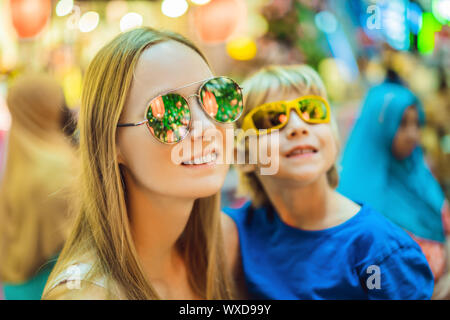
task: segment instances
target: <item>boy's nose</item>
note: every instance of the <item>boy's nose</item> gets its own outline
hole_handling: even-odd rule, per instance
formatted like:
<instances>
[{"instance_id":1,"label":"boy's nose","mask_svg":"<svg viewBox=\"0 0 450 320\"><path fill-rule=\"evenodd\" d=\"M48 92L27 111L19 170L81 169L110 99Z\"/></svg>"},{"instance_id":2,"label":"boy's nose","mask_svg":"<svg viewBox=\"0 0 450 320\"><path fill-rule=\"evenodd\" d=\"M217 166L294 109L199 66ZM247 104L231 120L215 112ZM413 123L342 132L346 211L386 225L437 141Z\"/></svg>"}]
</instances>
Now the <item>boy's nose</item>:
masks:
<instances>
[{"instance_id":1,"label":"boy's nose","mask_svg":"<svg viewBox=\"0 0 450 320\"><path fill-rule=\"evenodd\" d=\"M295 138L302 135L308 135L309 133L309 129L308 124L299 117L297 113L293 110L291 110L290 114L289 121L285 129L286 133L286 137L289 139Z\"/></svg>"}]
</instances>

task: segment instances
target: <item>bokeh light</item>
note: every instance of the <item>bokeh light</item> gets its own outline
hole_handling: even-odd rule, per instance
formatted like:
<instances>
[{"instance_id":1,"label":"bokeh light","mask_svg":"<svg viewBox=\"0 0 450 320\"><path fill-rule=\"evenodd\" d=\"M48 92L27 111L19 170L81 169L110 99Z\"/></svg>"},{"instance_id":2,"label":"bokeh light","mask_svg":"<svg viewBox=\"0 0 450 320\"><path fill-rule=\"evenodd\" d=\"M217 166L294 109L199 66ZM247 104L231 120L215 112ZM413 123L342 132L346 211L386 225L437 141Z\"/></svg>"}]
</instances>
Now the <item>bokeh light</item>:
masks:
<instances>
[{"instance_id":1,"label":"bokeh light","mask_svg":"<svg viewBox=\"0 0 450 320\"><path fill-rule=\"evenodd\" d=\"M163 14L167 16L172 18L176 18L181 16L186 13L186 12L188 8L188 3L184 0L164 0L161 5L161 10Z\"/></svg>"},{"instance_id":2,"label":"bokeh light","mask_svg":"<svg viewBox=\"0 0 450 320\"><path fill-rule=\"evenodd\" d=\"M228 42L226 46L227 52L229 56L236 60L249 60L253 59L256 55L257 51L257 46L254 40L248 37L239 37Z\"/></svg>"},{"instance_id":3,"label":"bokeh light","mask_svg":"<svg viewBox=\"0 0 450 320\"><path fill-rule=\"evenodd\" d=\"M11 13L12 23L17 33L20 38L32 38L39 34L46 25L51 15L51 0L16 0L10 2L11 6Z\"/></svg>"},{"instance_id":4,"label":"bokeh light","mask_svg":"<svg viewBox=\"0 0 450 320\"><path fill-rule=\"evenodd\" d=\"M226 41L235 31L242 19L245 18L245 6L238 0L215 0L205 5L195 8L194 19L194 23L199 36L205 43L220 43Z\"/></svg>"},{"instance_id":5,"label":"bokeh light","mask_svg":"<svg viewBox=\"0 0 450 320\"><path fill-rule=\"evenodd\" d=\"M55 11L57 16L65 16L72 12L73 6L73 0L61 0L57 3Z\"/></svg>"},{"instance_id":6,"label":"bokeh light","mask_svg":"<svg viewBox=\"0 0 450 320\"><path fill-rule=\"evenodd\" d=\"M99 15L97 12L93 11L89 11L89 12L84 13L81 17L79 21L79 28L81 32L90 32L94 30L98 25L99 21Z\"/></svg>"},{"instance_id":7,"label":"bokeh light","mask_svg":"<svg viewBox=\"0 0 450 320\"><path fill-rule=\"evenodd\" d=\"M332 33L336 31L338 27L338 23L335 17L331 12L327 11L321 11L315 15L315 23L318 29L326 33Z\"/></svg>"},{"instance_id":8,"label":"bokeh light","mask_svg":"<svg viewBox=\"0 0 450 320\"><path fill-rule=\"evenodd\" d=\"M130 29L141 26L143 23L143 16L137 13L131 12L123 16L120 21L120 30L123 32Z\"/></svg>"},{"instance_id":9,"label":"bokeh light","mask_svg":"<svg viewBox=\"0 0 450 320\"><path fill-rule=\"evenodd\" d=\"M445 24L450 21L450 0L432 0L432 12L435 17L441 24Z\"/></svg>"}]
</instances>

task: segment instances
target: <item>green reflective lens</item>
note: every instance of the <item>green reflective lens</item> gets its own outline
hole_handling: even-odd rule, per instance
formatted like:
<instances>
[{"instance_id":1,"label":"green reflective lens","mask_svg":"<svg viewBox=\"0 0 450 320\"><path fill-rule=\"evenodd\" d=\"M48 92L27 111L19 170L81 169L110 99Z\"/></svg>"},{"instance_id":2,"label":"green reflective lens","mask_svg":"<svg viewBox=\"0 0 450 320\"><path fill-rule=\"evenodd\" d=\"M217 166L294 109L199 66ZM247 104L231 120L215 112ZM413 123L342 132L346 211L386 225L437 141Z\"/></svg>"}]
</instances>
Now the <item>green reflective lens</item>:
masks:
<instances>
[{"instance_id":1,"label":"green reflective lens","mask_svg":"<svg viewBox=\"0 0 450 320\"><path fill-rule=\"evenodd\" d=\"M148 125L153 135L162 142L167 143L174 143L180 141L188 134L191 117L187 101L180 95L176 94L167 94L162 96L159 96L151 101L147 113Z\"/></svg>"},{"instance_id":2,"label":"green reflective lens","mask_svg":"<svg viewBox=\"0 0 450 320\"><path fill-rule=\"evenodd\" d=\"M307 99L305 100L301 100L298 104L299 110L301 114L305 121L316 120L323 120L327 118L327 109L325 104L323 101L312 99Z\"/></svg>"},{"instance_id":3,"label":"green reflective lens","mask_svg":"<svg viewBox=\"0 0 450 320\"><path fill-rule=\"evenodd\" d=\"M200 96L203 107L207 114L217 121L223 123L232 122L238 119L243 110L243 99L241 90L238 84L226 77L218 77L205 82L200 92Z\"/></svg>"}]
</instances>

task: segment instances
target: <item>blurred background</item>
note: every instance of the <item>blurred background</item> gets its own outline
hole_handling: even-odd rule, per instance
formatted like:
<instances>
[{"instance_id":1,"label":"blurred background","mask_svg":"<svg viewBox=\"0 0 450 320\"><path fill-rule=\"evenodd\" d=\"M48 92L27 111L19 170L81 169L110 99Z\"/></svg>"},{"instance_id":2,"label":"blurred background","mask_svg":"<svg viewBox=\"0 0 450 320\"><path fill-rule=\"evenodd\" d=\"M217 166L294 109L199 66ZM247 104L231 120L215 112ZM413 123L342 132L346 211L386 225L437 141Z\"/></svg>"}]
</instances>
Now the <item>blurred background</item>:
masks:
<instances>
[{"instance_id":1,"label":"blurred background","mask_svg":"<svg viewBox=\"0 0 450 320\"><path fill-rule=\"evenodd\" d=\"M193 39L207 56L216 74L227 75L239 81L263 65L307 63L318 71L326 84L330 101L338 121L342 142L344 144L368 88L390 78L403 82L423 100L427 121L421 139L429 166L449 198L450 192L450 0L371 0L174 0L136 1L0 0L0 173L4 162L5 136L11 124L5 100L9 84L20 74L31 71L45 71L55 77L63 87L68 107L75 110L79 107L83 75L94 54L107 42L119 33L140 25L173 30ZM237 180L235 172L231 171L224 188L224 205L236 200L233 195Z\"/></svg>"}]
</instances>

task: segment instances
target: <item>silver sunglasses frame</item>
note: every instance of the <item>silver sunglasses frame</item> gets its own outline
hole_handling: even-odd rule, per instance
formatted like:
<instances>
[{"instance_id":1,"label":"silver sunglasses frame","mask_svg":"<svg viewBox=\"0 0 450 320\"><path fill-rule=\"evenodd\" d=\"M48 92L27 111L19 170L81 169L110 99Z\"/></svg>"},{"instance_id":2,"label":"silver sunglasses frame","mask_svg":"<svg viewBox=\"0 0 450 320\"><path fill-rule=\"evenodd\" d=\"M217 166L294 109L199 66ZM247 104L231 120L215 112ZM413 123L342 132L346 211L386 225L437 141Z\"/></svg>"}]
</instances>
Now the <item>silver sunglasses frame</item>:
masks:
<instances>
[{"instance_id":1,"label":"silver sunglasses frame","mask_svg":"<svg viewBox=\"0 0 450 320\"><path fill-rule=\"evenodd\" d=\"M200 94L207 82L208 82L214 79L223 78L230 80L237 85L241 95L243 103L243 95L242 91L243 89L237 82L230 78L225 76L219 76L215 77L212 77L205 80L201 80L167 91L158 95L150 100L146 109L145 110L144 117L147 118L148 111L151 106L152 102L159 97L193 85L204 82L199 88L197 93L189 95L187 97L179 93L176 94L180 95L187 102L187 106L191 112L191 109L189 103L189 99L192 97L197 97L199 103L202 107L203 112L209 117L219 124L230 124L236 122L241 116L243 112L244 108L243 106L241 113L237 116L235 120L228 122L221 122L217 120L207 113L201 100ZM117 127L133 127L142 125L146 124L149 132L155 139L161 143L166 144L175 144L180 142L186 138L190 134L191 128L192 118L190 118L187 133L179 140L175 142L164 142L159 139L155 135L152 131L147 119L134 123L127 123L117 124Z\"/></svg>"}]
</instances>

